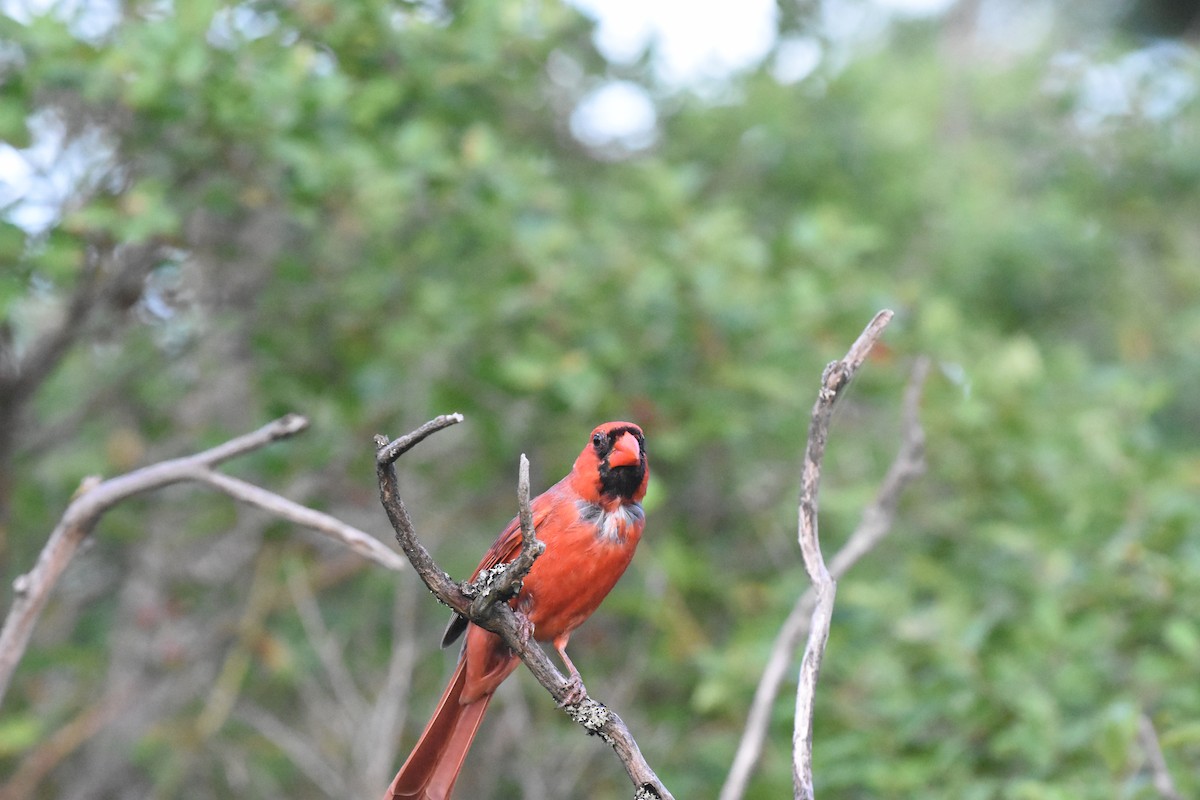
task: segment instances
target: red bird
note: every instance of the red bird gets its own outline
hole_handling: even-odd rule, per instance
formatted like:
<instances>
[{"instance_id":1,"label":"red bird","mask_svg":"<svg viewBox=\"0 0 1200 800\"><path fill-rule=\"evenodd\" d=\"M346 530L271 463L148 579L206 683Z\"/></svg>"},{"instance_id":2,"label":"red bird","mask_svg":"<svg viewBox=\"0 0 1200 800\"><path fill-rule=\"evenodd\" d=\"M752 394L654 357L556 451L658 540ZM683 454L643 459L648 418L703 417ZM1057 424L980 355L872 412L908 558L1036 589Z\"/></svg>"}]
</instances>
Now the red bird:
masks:
<instances>
[{"instance_id":1,"label":"red bird","mask_svg":"<svg viewBox=\"0 0 1200 800\"><path fill-rule=\"evenodd\" d=\"M528 617L535 640L552 642L575 684L574 696L583 699L582 679L564 650L571 633L593 613L630 564L644 527L645 516L640 502L646 493L649 475L643 430L633 423L617 421L598 425L568 475L531 502L535 532L546 548L535 562L512 606ZM447 800L496 687L519 665L519 658L496 636L455 614L441 642L444 648L466 631L466 640L454 673L422 735L385 794L384 799ZM514 517L485 555L473 574L514 559L521 549L522 539L518 520Z\"/></svg>"}]
</instances>

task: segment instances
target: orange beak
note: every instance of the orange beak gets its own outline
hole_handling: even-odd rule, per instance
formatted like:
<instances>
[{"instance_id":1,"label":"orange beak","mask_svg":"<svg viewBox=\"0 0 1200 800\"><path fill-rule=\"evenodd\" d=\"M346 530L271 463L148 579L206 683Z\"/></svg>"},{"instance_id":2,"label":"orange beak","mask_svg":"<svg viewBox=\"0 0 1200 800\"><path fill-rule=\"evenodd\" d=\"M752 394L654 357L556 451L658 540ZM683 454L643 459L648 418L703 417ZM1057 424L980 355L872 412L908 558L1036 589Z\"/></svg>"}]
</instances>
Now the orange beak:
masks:
<instances>
[{"instance_id":1,"label":"orange beak","mask_svg":"<svg viewBox=\"0 0 1200 800\"><path fill-rule=\"evenodd\" d=\"M615 442L608 459L609 467L633 466L640 463L640 448L636 438L631 432L626 432Z\"/></svg>"}]
</instances>

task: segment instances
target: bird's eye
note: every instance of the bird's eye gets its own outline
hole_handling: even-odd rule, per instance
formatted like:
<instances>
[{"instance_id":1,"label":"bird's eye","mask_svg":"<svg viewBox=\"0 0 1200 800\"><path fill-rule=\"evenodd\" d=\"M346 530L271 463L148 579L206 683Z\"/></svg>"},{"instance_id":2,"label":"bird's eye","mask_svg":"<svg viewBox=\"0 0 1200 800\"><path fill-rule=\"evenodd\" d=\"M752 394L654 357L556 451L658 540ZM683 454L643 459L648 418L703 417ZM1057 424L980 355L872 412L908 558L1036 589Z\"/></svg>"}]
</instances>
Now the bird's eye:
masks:
<instances>
[{"instance_id":1,"label":"bird's eye","mask_svg":"<svg viewBox=\"0 0 1200 800\"><path fill-rule=\"evenodd\" d=\"M594 447L598 450L602 449L605 443L605 436L601 433L595 433L592 437L592 443Z\"/></svg>"}]
</instances>

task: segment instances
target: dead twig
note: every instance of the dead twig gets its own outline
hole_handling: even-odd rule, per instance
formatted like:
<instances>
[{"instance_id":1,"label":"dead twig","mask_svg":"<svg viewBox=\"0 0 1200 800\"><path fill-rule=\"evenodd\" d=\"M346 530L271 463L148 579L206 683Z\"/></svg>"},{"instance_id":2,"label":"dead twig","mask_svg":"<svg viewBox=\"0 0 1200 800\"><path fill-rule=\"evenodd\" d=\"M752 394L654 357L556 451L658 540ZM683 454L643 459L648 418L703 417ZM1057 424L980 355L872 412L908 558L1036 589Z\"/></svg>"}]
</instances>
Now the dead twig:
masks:
<instances>
[{"instance_id":1,"label":"dead twig","mask_svg":"<svg viewBox=\"0 0 1200 800\"><path fill-rule=\"evenodd\" d=\"M813 408L801 478L798 539L806 570L813 585L816 601L811 620L808 639L801 663L796 699L793 735L793 770L794 794L797 800L814 800L812 769L812 733L816 686L828 636L837 585L826 566L820 548L818 530L818 496L821 466L834 406L893 316L893 312L885 310L878 313L851 347L844 359L830 363L824 371L818 396Z\"/></svg>"},{"instance_id":2,"label":"dead twig","mask_svg":"<svg viewBox=\"0 0 1200 800\"><path fill-rule=\"evenodd\" d=\"M107 510L134 495L189 480L205 484L233 497L340 541L364 557L392 570L402 569L405 561L370 535L325 514L300 505L257 486L215 471L218 464L306 430L308 419L292 413L249 433L197 454L160 462L105 481L93 476L84 480L41 552L34 568L14 581L14 600L0 634L0 701L26 649L33 630L52 590L81 545Z\"/></svg>"},{"instance_id":3,"label":"dead twig","mask_svg":"<svg viewBox=\"0 0 1200 800\"><path fill-rule=\"evenodd\" d=\"M496 566L475 580L477 594L472 602L472 614L485 615L487 608L517 595L520 591L523 579L528 573L536 559L544 552L545 545L536 538L530 504L529 461L522 453L519 463L518 496L519 512L518 516L522 539L522 547L515 560Z\"/></svg>"},{"instance_id":4,"label":"dead twig","mask_svg":"<svg viewBox=\"0 0 1200 800\"><path fill-rule=\"evenodd\" d=\"M1178 792L1167 765L1152 721L1148 714L1142 713L1139 719L1138 740L1150 769L1154 787L1163 800L1182 800L1182 795Z\"/></svg>"},{"instance_id":5,"label":"dead twig","mask_svg":"<svg viewBox=\"0 0 1200 800\"><path fill-rule=\"evenodd\" d=\"M922 391L930 369L930 360L922 356L913 365L903 399L901 445L873 501L864 511L856 529L829 562L829 575L837 581L860 559L874 548L892 529L900 496L905 488L925 470L924 451L924 432L920 424L919 411ZM744 795L754 768L762 754L773 705L801 639L808 632L817 594L811 587L799 597L777 635L755 693L744 731L729 773L719 795L719 800L740 800Z\"/></svg>"},{"instance_id":6,"label":"dead twig","mask_svg":"<svg viewBox=\"0 0 1200 800\"><path fill-rule=\"evenodd\" d=\"M535 536L529 504L528 467L523 455L519 483L519 501L523 543L521 554L503 570L489 575L478 585L456 583L437 565L419 540L399 493L394 461L419 441L434 432L462 421L461 414L439 416L406 436L391 442L384 436L375 436L377 469L381 501L396 533L399 544L426 585L440 601L468 620L500 636L508 647L519 656L533 675L572 719L612 746L635 787L636 797L645 800L654 797L664 800L674 800L672 796L645 760L627 727L617 714L589 697L579 704L566 705L572 684L554 665L532 637L522 635L522 623L504 599L512 596L542 548Z\"/></svg>"}]
</instances>

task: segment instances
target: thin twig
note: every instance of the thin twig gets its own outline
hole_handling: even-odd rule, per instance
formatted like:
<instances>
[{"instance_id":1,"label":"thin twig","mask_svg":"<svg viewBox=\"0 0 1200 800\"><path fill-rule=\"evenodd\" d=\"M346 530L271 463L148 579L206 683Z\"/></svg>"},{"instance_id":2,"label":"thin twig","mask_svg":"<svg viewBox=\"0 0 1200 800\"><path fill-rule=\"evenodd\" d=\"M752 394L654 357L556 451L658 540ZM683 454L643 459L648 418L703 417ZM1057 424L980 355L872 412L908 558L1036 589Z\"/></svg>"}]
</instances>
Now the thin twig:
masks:
<instances>
[{"instance_id":1,"label":"thin twig","mask_svg":"<svg viewBox=\"0 0 1200 800\"><path fill-rule=\"evenodd\" d=\"M462 414L441 415L426 423L416 430L391 442L385 436L375 435L377 477L380 489L380 500L392 526L398 543L415 570L433 594L442 602L461 614L465 614L469 599L458 584L434 562L432 557L416 535L415 528L399 492L395 461L405 452L432 433L463 421Z\"/></svg>"},{"instance_id":2,"label":"thin twig","mask_svg":"<svg viewBox=\"0 0 1200 800\"><path fill-rule=\"evenodd\" d=\"M519 514L519 524L522 534L522 548L517 557L511 564L513 573L522 576L526 575L536 559L544 552L546 546L536 538L530 496L529 461L522 452L519 462L518 496Z\"/></svg>"},{"instance_id":3,"label":"thin twig","mask_svg":"<svg viewBox=\"0 0 1200 800\"><path fill-rule=\"evenodd\" d=\"M194 479L221 491L234 499L262 509L276 516L303 526L340 542L359 555L388 569L396 571L407 568L407 561L373 536L330 515L295 502L285 497L238 478L208 469L197 469Z\"/></svg>"},{"instance_id":4,"label":"thin twig","mask_svg":"<svg viewBox=\"0 0 1200 800\"><path fill-rule=\"evenodd\" d=\"M853 565L877 545L892 529L899 499L904 489L924 471L924 433L920 424L919 412L922 390L930 369L930 359L921 356L914 364L904 394L902 410L901 445L872 503L865 509L855 530L829 562L829 574L839 581ZM815 592L811 587L799 597L777 635L755 693L744 731L729 773L719 795L719 800L740 800L744 795L754 768L762 753L771 716L771 710L802 637L807 633L816 598Z\"/></svg>"},{"instance_id":5,"label":"thin twig","mask_svg":"<svg viewBox=\"0 0 1200 800\"><path fill-rule=\"evenodd\" d=\"M172 484L189 481L207 484L239 500L258 506L282 518L313 529L347 544L360 554L390 569L401 569L405 561L366 533L251 484L213 471L213 467L230 459L299 433L307 428L308 420L300 415L289 414L254 431L197 454L161 462L103 481L95 477L85 479L40 554L34 568L14 581L14 600L0 634L0 701L7 691L12 675L24 654L33 630L52 590L82 543L109 509L132 496Z\"/></svg>"},{"instance_id":6,"label":"thin twig","mask_svg":"<svg viewBox=\"0 0 1200 800\"><path fill-rule=\"evenodd\" d=\"M522 539L522 546L516 558L509 562L498 565L480 575L472 584L470 591L477 592L472 603L472 614L485 615L488 607L512 598L519 594L523 581L536 559L545 551L545 545L536 538L530 502L529 471L529 461L522 453L519 464L518 497L519 511L518 516Z\"/></svg>"},{"instance_id":7,"label":"thin twig","mask_svg":"<svg viewBox=\"0 0 1200 800\"><path fill-rule=\"evenodd\" d=\"M436 417L408 434L377 448L377 463L381 465L391 465L402 455L429 436L434 433L455 424L462 422L464 418L459 412Z\"/></svg>"},{"instance_id":8,"label":"thin twig","mask_svg":"<svg viewBox=\"0 0 1200 800\"><path fill-rule=\"evenodd\" d=\"M1148 714L1142 713L1139 719L1138 739L1150 768L1154 787L1164 800L1182 800L1182 796L1176 788L1163 754L1153 723Z\"/></svg>"},{"instance_id":9,"label":"thin twig","mask_svg":"<svg viewBox=\"0 0 1200 800\"><path fill-rule=\"evenodd\" d=\"M574 686L552 663L545 653L523 629L522 622L507 602L494 602L482 609L476 609L472 602L476 587L458 585L437 565L417 537L410 517L400 497L394 463L396 457L407 448L399 447L422 431L430 433L462 420L460 414L436 418L407 436L389 443L386 437L375 436L381 502L396 532L398 542L427 586L439 600L475 624L500 636L506 645L519 656L533 675L572 719L612 746L634 785L637 797L673 800L672 796L645 760L627 727L617 714L591 698L572 705L565 704ZM518 496L525 552L532 552L536 543L529 506L526 465L522 470L525 489ZM512 567L499 580L519 580L527 573ZM498 600L505 596L498 591Z\"/></svg>"},{"instance_id":10,"label":"thin twig","mask_svg":"<svg viewBox=\"0 0 1200 800\"><path fill-rule=\"evenodd\" d=\"M797 800L814 800L812 769L812 738L816 685L828 637L837 584L828 571L820 549L818 530L818 497L821 466L834 405L893 316L892 311L884 310L876 315L842 360L830 363L824 371L818 397L813 408L801 480L798 539L806 570L812 583L816 598L807 642L801 664L797 692L793 736L793 769L794 791Z\"/></svg>"}]
</instances>

